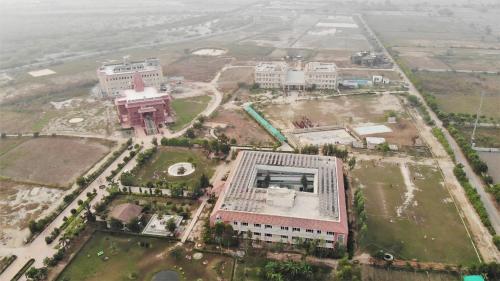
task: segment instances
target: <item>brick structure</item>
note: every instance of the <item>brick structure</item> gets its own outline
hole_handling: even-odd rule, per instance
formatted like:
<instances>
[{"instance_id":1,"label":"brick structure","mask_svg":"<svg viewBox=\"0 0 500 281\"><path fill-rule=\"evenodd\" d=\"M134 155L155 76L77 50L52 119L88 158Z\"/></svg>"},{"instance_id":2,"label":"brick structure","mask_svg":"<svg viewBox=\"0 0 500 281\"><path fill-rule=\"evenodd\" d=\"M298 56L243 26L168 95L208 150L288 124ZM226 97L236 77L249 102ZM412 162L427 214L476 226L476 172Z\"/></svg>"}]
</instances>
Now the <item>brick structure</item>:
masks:
<instances>
[{"instance_id":1,"label":"brick structure","mask_svg":"<svg viewBox=\"0 0 500 281\"><path fill-rule=\"evenodd\" d=\"M133 89L123 90L120 96L115 99L115 104L120 122L123 128L132 128L144 130L147 135L158 133L158 128L167 123L171 123L172 119L170 106L171 96L167 93L160 93L153 87L145 87L144 81L139 73L135 73L133 77Z\"/></svg>"}]
</instances>

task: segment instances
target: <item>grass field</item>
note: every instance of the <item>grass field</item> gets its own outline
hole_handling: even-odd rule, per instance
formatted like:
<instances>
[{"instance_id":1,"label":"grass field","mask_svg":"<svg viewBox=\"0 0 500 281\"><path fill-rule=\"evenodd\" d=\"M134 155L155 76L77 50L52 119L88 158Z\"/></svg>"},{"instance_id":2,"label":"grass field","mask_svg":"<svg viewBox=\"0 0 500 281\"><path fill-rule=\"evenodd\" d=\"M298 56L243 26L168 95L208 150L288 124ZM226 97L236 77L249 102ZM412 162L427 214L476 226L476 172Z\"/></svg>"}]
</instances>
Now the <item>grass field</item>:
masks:
<instances>
[{"instance_id":1,"label":"grass field","mask_svg":"<svg viewBox=\"0 0 500 281\"><path fill-rule=\"evenodd\" d=\"M494 75L454 73L440 73L420 71L415 74L416 78L420 80L424 91L434 95L436 98L439 106L446 112L463 113L476 114L479 107L481 92L485 93L481 115L494 118L500 121L500 111L498 110L500 103L500 94L497 92L500 87L500 76Z\"/></svg>"},{"instance_id":2,"label":"grass field","mask_svg":"<svg viewBox=\"0 0 500 281\"><path fill-rule=\"evenodd\" d=\"M3 152L0 156L0 175L14 180L21 181L38 183L52 186L69 187L69 184L73 181L109 152L114 142L109 141L79 138L59 137L40 137L38 138L23 138L19 142L17 139L13 140L9 138L0 140L0 148Z\"/></svg>"},{"instance_id":3,"label":"grass field","mask_svg":"<svg viewBox=\"0 0 500 281\"><path fill-rule=\"evenodd\" d=\"M416 281L460 281L459 277L450 274L430 272L418 272L402 271L372 267L370 266L362 266L362 281L391 281L395 280Z\"/></svg>"},{"instance_id":4,"label":"grass field","mask_svg":"<svg viewBox=\"0 0 500 281\"><path fill-rule=\"evenodd\" d=\"M137 172L135 178L136 182L135 185L139 185L144 184L148 181L153 181L157 179L161 179L166 180L170 183L177 183L182 182L189 186L193 186L199 179L202 174L208 175L209 179L212 175L214 170L215 162L206 158L202 151L196 149L192 149L177 147L159 147L158 150L151 160ZM177 177L169 176L167 170L170 165L180 162L186 162L191 158L195 166L195 172L186 176Z\"/></svg>"},{"instance_id":5,"label":"grass field","mask_svg":"<svg viewBox=\"0 0 500 281\"><path fill-rule=\"evenodd\" d=\"M401 167L396 164L381 164L373 162L361 162L353 174L355 187L361 187L366 198L366 207L368 218L368 233L361 246L372 253L380 249L393 253L396 257L409 260L414 259L421 261L468 264L478 260L469 238L449 194L442 184L442 177L435 167L411 164ZM407 176L405 184L404 170ZM407 186L409 180L411 186Z\"/></svg>"},{"instance_id":6,"label":"grass field","mask_svg":"<svg viewBox=\"0 0 500 281\"><path fill-rule=\"evenodd\" d=\"M168 65L165 69L165 75L170 76L184 76L185 79L195 81L201 81L208 82L212 80L215 76L218 71L228 62L228 59L218 57L200 56L192 55L190 56L183 57L176 61Z\"/></svg>"},{"instance_id":7,"label":"grass field","mask_svg":"<svg viewBox=\"0 0 500 281\"><path fill-rule=\"evenodd\" d=\"M207 106L211 98L210 96L200 96L196 97L192 97L183 99L174 99L171 103L172 108L176 114L176 123L169 127L171 130L176 131L181 129L194 119L197 115L201 113Z\"/></svg>"},{"instance_id":8,"label":"grass field","mask_svg":"<svg viewBox=\"0 0 500 281\"><path fill-rule=\"evenodd\" d=\"M476 129L475 137L476 147L500 148L500 128L482 128L480 127ZM467 139L471 139L470 138L472 134L473 128L458 127L459 129Z\"/></svg>"},{"instance_id":9,"label":"grass field","mask_svg":"<svg viewBox=\"0 0 500 281\"><path fill-rule=\"evenodd\" d=\"M174 244L163 239L123 235L113 235L100 232L96 232L63 272L57 280L64 280L79 281L86 280L91 281L104 280L108 281L129 280L139 280L150 281L154 274L163 270L170 270L179 271L179 266L185 274L181 280L186 281L201 279L206 280L230 280L233 264L233 259L228 257L203 253L203 258L199 260L186 260L185 254L177 259L173 258L165 251ZM147 248L139 246L138 242L148 242L151 246ZM104 251L104 255L97 257L98 251ZM203 261L207 261L208 265L203 265ZM105 261L105 257L110 258Z\"/></svg>"}]
</instances>

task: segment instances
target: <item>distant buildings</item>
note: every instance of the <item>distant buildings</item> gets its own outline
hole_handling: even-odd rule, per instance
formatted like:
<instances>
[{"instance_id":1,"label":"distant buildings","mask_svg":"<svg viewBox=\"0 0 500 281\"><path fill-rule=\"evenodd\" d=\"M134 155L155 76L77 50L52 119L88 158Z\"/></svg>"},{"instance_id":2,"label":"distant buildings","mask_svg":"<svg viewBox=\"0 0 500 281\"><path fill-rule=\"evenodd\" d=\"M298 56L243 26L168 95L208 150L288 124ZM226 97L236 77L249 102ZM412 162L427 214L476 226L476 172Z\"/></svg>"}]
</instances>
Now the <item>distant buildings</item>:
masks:
<instances>
[{"instance_id":1,"label":"distant buildings","mask_svg":"<svg viewBox=\"0 0 500 281\"><path fill-rule=\"evenodd\" d=\"M371 51L360 51L362 52L358 52L351 56L351 63L364 66L371 67L392 67L392 63L384 54L380 53L375 53Z\"/></svg>"},{"instance_id":2,"label":"distant buildings","mask_svg":"<svg viewBox=\"0 0 500 281\"><path fill-rule=\"evenodd\" d=\"M281 88L285 90L325 89L337 89L337 69L335 63L310 62L306 64L304 68L299 67L293 68L289 66L286 62L260 62L255 68L255 83L259 85L262 88Z\"/></svg>"},{"instance_id":3,"label":"distant buildings","mask_svg":"<svg viewBox=\"0 0 500 281\"><path fill-rule=\"evenodd\" d=\"M144 81L144 84L148 87L153 87L159 90L163 79L163 75L161 65L159 59L155 58L146 59L142 61L132 62L125 58L122 63L108 64L104 64L96 70L99 81L101 93L103 97L115 97L119 95L121 91L131 89L133 80L134 73L139 73Z\"/></svg>"},{"instance_id":4,"label":"distant buildings","mask_svg":"<svg viewBox=\"0 0 500 281\"><path fill-rule=\"evenodd\" d=\"M210 221L212 225L218 222L230 223L234 230L245 235L250 230L253 239L269 243L280 242L293 244L300 241L317 239L323 242L322 247L333 248L336 243L346 246L347 242L348 231L342 163L338 158L324 156L255 151L243 151L238 154L235 168L230 175L210 217Z\"/></svg>"},{"instance_id":5,"label":"distant buildings","mask_svg":"<svg viewBox=\"0 0 500 281\"><path fill-rule=\"evenodd\" d=\"M160 93L153 87L146 87L141 74L137 72L132 75L133 79L133 89L128 89L120 91L120 96L115 99L115 104L120 122L123 128L129 128L142 129L148 135L158 133L158 128L167 123L173 122L171 114L170 105L171 96L167 93Z\"/></svg>"}]
</instances>

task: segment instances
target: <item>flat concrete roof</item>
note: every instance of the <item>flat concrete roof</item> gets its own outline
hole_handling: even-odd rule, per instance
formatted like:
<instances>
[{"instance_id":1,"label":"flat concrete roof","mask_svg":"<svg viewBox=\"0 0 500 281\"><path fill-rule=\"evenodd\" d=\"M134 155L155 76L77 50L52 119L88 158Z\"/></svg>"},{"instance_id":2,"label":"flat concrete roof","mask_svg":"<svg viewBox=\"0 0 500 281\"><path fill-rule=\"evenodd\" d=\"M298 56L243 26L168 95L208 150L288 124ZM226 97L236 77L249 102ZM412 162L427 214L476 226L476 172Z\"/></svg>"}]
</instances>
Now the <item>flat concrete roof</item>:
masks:
<instances>
[{"instance_id":1,"label":"flat concrete roof","mask_svg":"<svg viewBox=\"0 0 500 281\"><path fill-rule=\"evenodd\" d=\"M339 181L343 181L342 168L337 166L340 162L334 157L311 155L257 151L241 151L234 170L226 183L226 188L221 203L216 207L221 210L262 214L298 218L333 221L339 221L340 217L339 210ZM314 173L314 192L295 191L293 203L288 207L284 207L279 204L268 204L268 194L269 188L260 188L255 186L257 173L264 168L275 171L292 172Z\"/></svg>"}]
</instances>

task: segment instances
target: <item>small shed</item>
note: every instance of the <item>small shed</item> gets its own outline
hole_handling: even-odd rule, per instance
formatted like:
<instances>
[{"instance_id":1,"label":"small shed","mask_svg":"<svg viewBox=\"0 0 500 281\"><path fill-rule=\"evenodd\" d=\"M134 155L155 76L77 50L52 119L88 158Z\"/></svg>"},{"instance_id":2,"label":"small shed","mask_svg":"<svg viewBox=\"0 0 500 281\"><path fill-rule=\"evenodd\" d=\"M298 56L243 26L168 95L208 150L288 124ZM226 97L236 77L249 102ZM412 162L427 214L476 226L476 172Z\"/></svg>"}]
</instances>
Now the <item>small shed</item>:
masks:
<instances>
[{"instance_id":1,"label":"small shed","mask_svg":"<svg viewBox=\"0 0 500 281\"><path fill-rule=\"evenodd\" d=\"M111 210L110 217L120 221L125 224L129 223L133 220L140 217L142 213L143 208L142 207L135 204L128 203L124 203L116 206Z\"/></svg>"},{"instance_id":2,"label":"small shed","mask_svg":"<svg viewBox=\"0 0 500 281\"><path fill-rule=\"evenodd\" d=\"M366 137L367 148L370 149L376 149L378 145L382 144L386 142L386 140L385 138L377 137Z\"/></svg>"}]
</instances>

